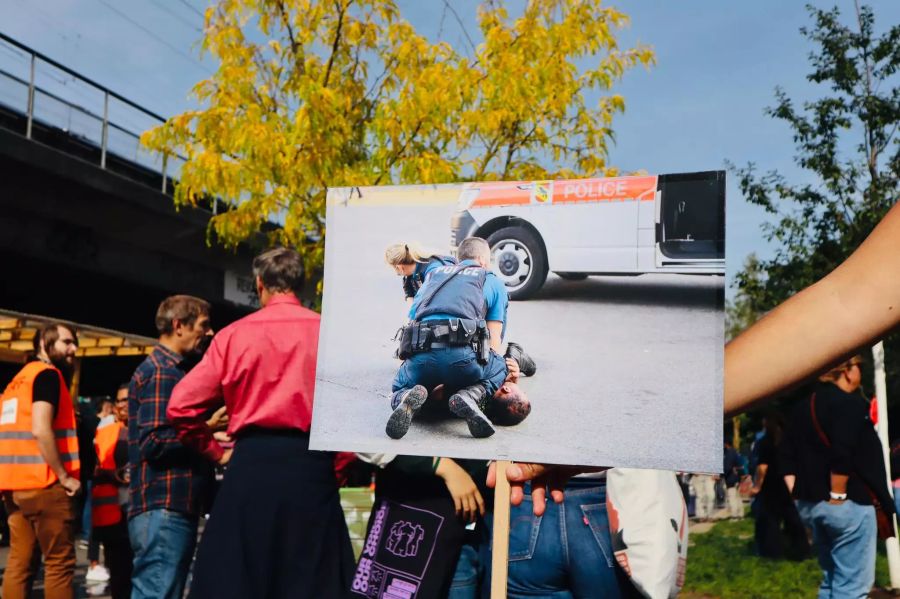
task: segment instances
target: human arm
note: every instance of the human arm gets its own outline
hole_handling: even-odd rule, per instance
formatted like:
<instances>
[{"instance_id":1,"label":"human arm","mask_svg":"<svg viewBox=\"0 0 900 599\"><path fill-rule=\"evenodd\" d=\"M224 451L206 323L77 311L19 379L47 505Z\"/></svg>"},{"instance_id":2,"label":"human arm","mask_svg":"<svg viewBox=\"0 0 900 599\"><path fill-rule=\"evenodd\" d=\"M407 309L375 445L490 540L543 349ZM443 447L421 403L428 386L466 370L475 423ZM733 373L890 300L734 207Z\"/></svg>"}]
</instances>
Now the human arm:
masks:
<instances>
[{"instance_id":1,"label":"human arm","mask_svg":"<svg viewBox=\"0 0 900 599\"><path fill-rule=\"evenodd\" d=\"M487 327L490 334L490 349L499 355L502 342L503 325L502 321L487 321Z\"/></svg>"},{"instance_id":2,"label":"human arm","mask_svg":"<svg viewBox=\"0 0 900 599\"><path fill-rule=\"evenodd\" d=\"M485 504L476 484L468 472L452 459L435 457L433 462L434 474L443 480L453 500L457 515L461 515L465 521L470 522L474 521L477 515L485 515Z\"/></svg>"},{"instance_id":3,"label":"human arm","mask_svg":"<svg viewBox=\"0 0 900 599\"><path fill-rule=\"evenodd\" d=\"M900 278L893 274L900 271L900 205L896 205L854 253L828 276L786 301L726 346L724 370L724 408L726 415L733 415L813 375L884 335L900 322Z\"/></svg>"},{"instance_id":4,"label":"human arm","mask_svg":"<svg viewBox=\"0 0 900 599\"><path fill-rule=\"evenodd\" d=\"M504 327L506 321L509 301L505 285L492 273L487 273L483 290L485 299L486 307L485 319L490 336L490 349L499 355L503 339Z\"/></svg>"},{"instance_id":5,"label":"human arm","mask_svg":"<svg viewBox=\"0 0 900 599\"><path fill-rule=\"evenodd\" d=\"M893 207L870 235L848 259L825 278L786 301L725 347L725 414L737 414L765 398L807 378L884 335L900 322L900 277L891 275L900 271L900 205Z\"/></svg>"},{"instance_id":6,"label":"human arm","mask_svg":"<svg viewBox=\"0 0 900 599\"><path fill-rule=\"evenodd\" d=\"M765 480L767 474L768 468L768 464L761 463L757 466L756 477L756 481L754 485L750 491L750 495L754 496L758 495L761 490Z\"/></svg>"},{"instance_id":7,"label":"human arm","mask_svg":"<svg viewBox=\"0 0 900 599\"><path fill-rule=\"evenodd\" d=\"M515 359L509 358L505 358L505 362L507 367L507 375L506 382L514 383L518 383L521 372L519 364Z\"/></svg>"},{"instance_id":8,"label":"human arm","mask_svg":"<svg viewBox=\"0 0 900 599\"><path fill-rule=\"evenodd\" d=\"M214 339L203 358L176 386L169 401L167 415L183 444L214 462L225 464L230 458L232 449L223 449L215 439L204 415L212 409L219 410L223 403L221 383L224 365L218 337Z\"/></svg>"},{"instance_id":9,"label":"human arm","mask_svg":"<svg viewBox=\"0 0 900 599\"><path fill-rule=\"evenodd\" d=\"M834 494L846 494L849 475L843 474L838 474L834 472L831 472L830 479L830 491ZM844 500L830 499L828 503L843 503Z\"/></svg>"},{"instance_id":10,"label":"human arm","mask_svg":"<svg viewBox=\"0 0 900 599\"><path fill-rule=\"evenodd\" d=\"M56 443L56 439L52 424L54 417L54 407L51 403L43 401L34 401L32 407L32 433L37 443L41 456L58 478L67 495L73 496L80 491L81 485L79 480L69 475L64 466Z\"/></svg>"}]
</instances>

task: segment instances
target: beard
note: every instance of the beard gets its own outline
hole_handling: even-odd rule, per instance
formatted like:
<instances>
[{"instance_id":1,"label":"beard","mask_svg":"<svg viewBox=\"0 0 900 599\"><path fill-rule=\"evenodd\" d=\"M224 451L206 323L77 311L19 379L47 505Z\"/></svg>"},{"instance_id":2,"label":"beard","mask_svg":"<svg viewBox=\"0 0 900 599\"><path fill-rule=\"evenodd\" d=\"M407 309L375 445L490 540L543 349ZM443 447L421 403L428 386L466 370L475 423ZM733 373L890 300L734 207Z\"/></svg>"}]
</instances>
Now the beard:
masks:
<instances>
[{"instance_id":1,"label":"beard","mask_svg":"<svg viewBox=\"0 0 900 599\"><path fill-rule=\"evenodd\" d=\"M74 371L74 364L67 359L65 355L51 350L48 353L48 357L52 365L57 368L61 372L66 383L70 385Z\"/></svg>"}]
</instances>

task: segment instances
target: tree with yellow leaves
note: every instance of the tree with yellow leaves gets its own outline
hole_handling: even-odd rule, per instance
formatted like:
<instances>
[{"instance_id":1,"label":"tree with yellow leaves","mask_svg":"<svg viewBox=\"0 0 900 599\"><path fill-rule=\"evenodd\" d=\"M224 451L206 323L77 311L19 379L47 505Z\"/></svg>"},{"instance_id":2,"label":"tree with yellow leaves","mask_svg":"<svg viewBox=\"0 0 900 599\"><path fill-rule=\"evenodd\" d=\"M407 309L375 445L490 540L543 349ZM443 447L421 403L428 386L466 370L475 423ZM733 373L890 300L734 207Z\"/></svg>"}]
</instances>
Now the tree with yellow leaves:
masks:
<instances>
[{"instance_id":1,"label":"tree with yellow leaves","mask_svg":"<svg viewBox=\"0 0 900 599\"><path fill-rule=\"evenodd\" d=\"M210 228L221 243L236 244L259 232L266 222L277 221L284 225L270 232L273 241L298 248L304 256L309 272L319 271L323 258L325 193L327 187L497 179L538 179L615 174L606 164L614 114L624 111L624 98L609 91L629 68L654 62L653 50L643 45L620 50L615 34L629 22L626 15L595 0L532 0L513 18L500 0L488 1L479 8L478 21L482 42L468 54L443 42L432 43L401 18L393 0L222 0L208 9L202 47L220 61L215 75L197 84L193 91L203 108L178 115L142 136L145 144L156 152L186 156L175 193L176 205L189 205L213 196L229 208L213 217ZM587 96L600 97L592 107Z\"/></svg>"}]
</instances>

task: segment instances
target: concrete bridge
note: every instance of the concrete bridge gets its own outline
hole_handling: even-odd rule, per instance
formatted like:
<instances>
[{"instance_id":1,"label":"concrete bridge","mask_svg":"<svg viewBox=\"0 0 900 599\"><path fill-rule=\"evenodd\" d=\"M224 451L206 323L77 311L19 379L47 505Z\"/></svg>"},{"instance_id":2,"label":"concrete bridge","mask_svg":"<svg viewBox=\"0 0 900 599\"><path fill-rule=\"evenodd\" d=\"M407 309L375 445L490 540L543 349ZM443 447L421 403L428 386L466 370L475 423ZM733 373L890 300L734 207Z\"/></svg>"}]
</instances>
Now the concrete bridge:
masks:
<instances>
[{"instance_id":1,"label":"concrete bridge","mask_svg":"<svg viewBox=\"0 0 900 599\"><path fill-rule=\"evenodd\" d=\"M178 158L165 162L141 148L138 138L143 129L163 122L163 118L0 33L0 45L7 51L0 65L0 260L3 283L0 287L0 309L44 315L154 337L154 314L159 301L170 294L185 293L205 298L213 304L213 323L218 328L251 311L254 298L249 269L254 249L244 246L235 251L208 246L206 230L214 206L174 210L171 194L180 166ZM94 393L86 372L84 394ZM66 93L78 85L82 95ZM85 99L95 97L93 105Z\"/></svg>"}]
</instances>

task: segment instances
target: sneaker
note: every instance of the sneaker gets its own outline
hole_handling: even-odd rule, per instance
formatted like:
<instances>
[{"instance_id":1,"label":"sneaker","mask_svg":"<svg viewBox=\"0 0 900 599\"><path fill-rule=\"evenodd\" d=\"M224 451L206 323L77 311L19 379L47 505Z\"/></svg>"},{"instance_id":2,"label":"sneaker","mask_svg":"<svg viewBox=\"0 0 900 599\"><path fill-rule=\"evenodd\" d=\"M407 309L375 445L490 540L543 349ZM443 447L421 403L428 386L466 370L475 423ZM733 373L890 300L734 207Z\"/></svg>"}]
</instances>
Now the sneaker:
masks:
<instances>
[{"instance_id":1,"label":"sneaker","mask_svg":"<svg viewBox=\"0 0 900 599\"><path fill-rule=\"evenodd\" d=\"M485 438L494 434L495 430L492 424L479 407L478 402L485 397L485 389L479 384L459 391L448 399L448 407L453 414L466 420L471 435L476 438Z\"/></svg>"},{"instance_id":2,"label":"sneaker","mask_svg":"<svg viewBox=\"0 0 900 599\"><path fill-rule=\"evenodd\" d=\"M110 577L107 568L99 564L88 568L85 578L86 581L91 582L108 582Z\"/></svg>"},{"instance_id":3,"label":"sneaker","mask_svg":"<svg viewBox=\"0 0 900 599\"><path fill-rule=\"evenodd\" d=\"M428 394L424 386L420 385L416 385L402 396L398 405L389 418L387 422L385 430L387 435L393 439L400 439L407 433L411 424L412 420L416 413L426 401Z\"/></svg>"}]
</instances>

